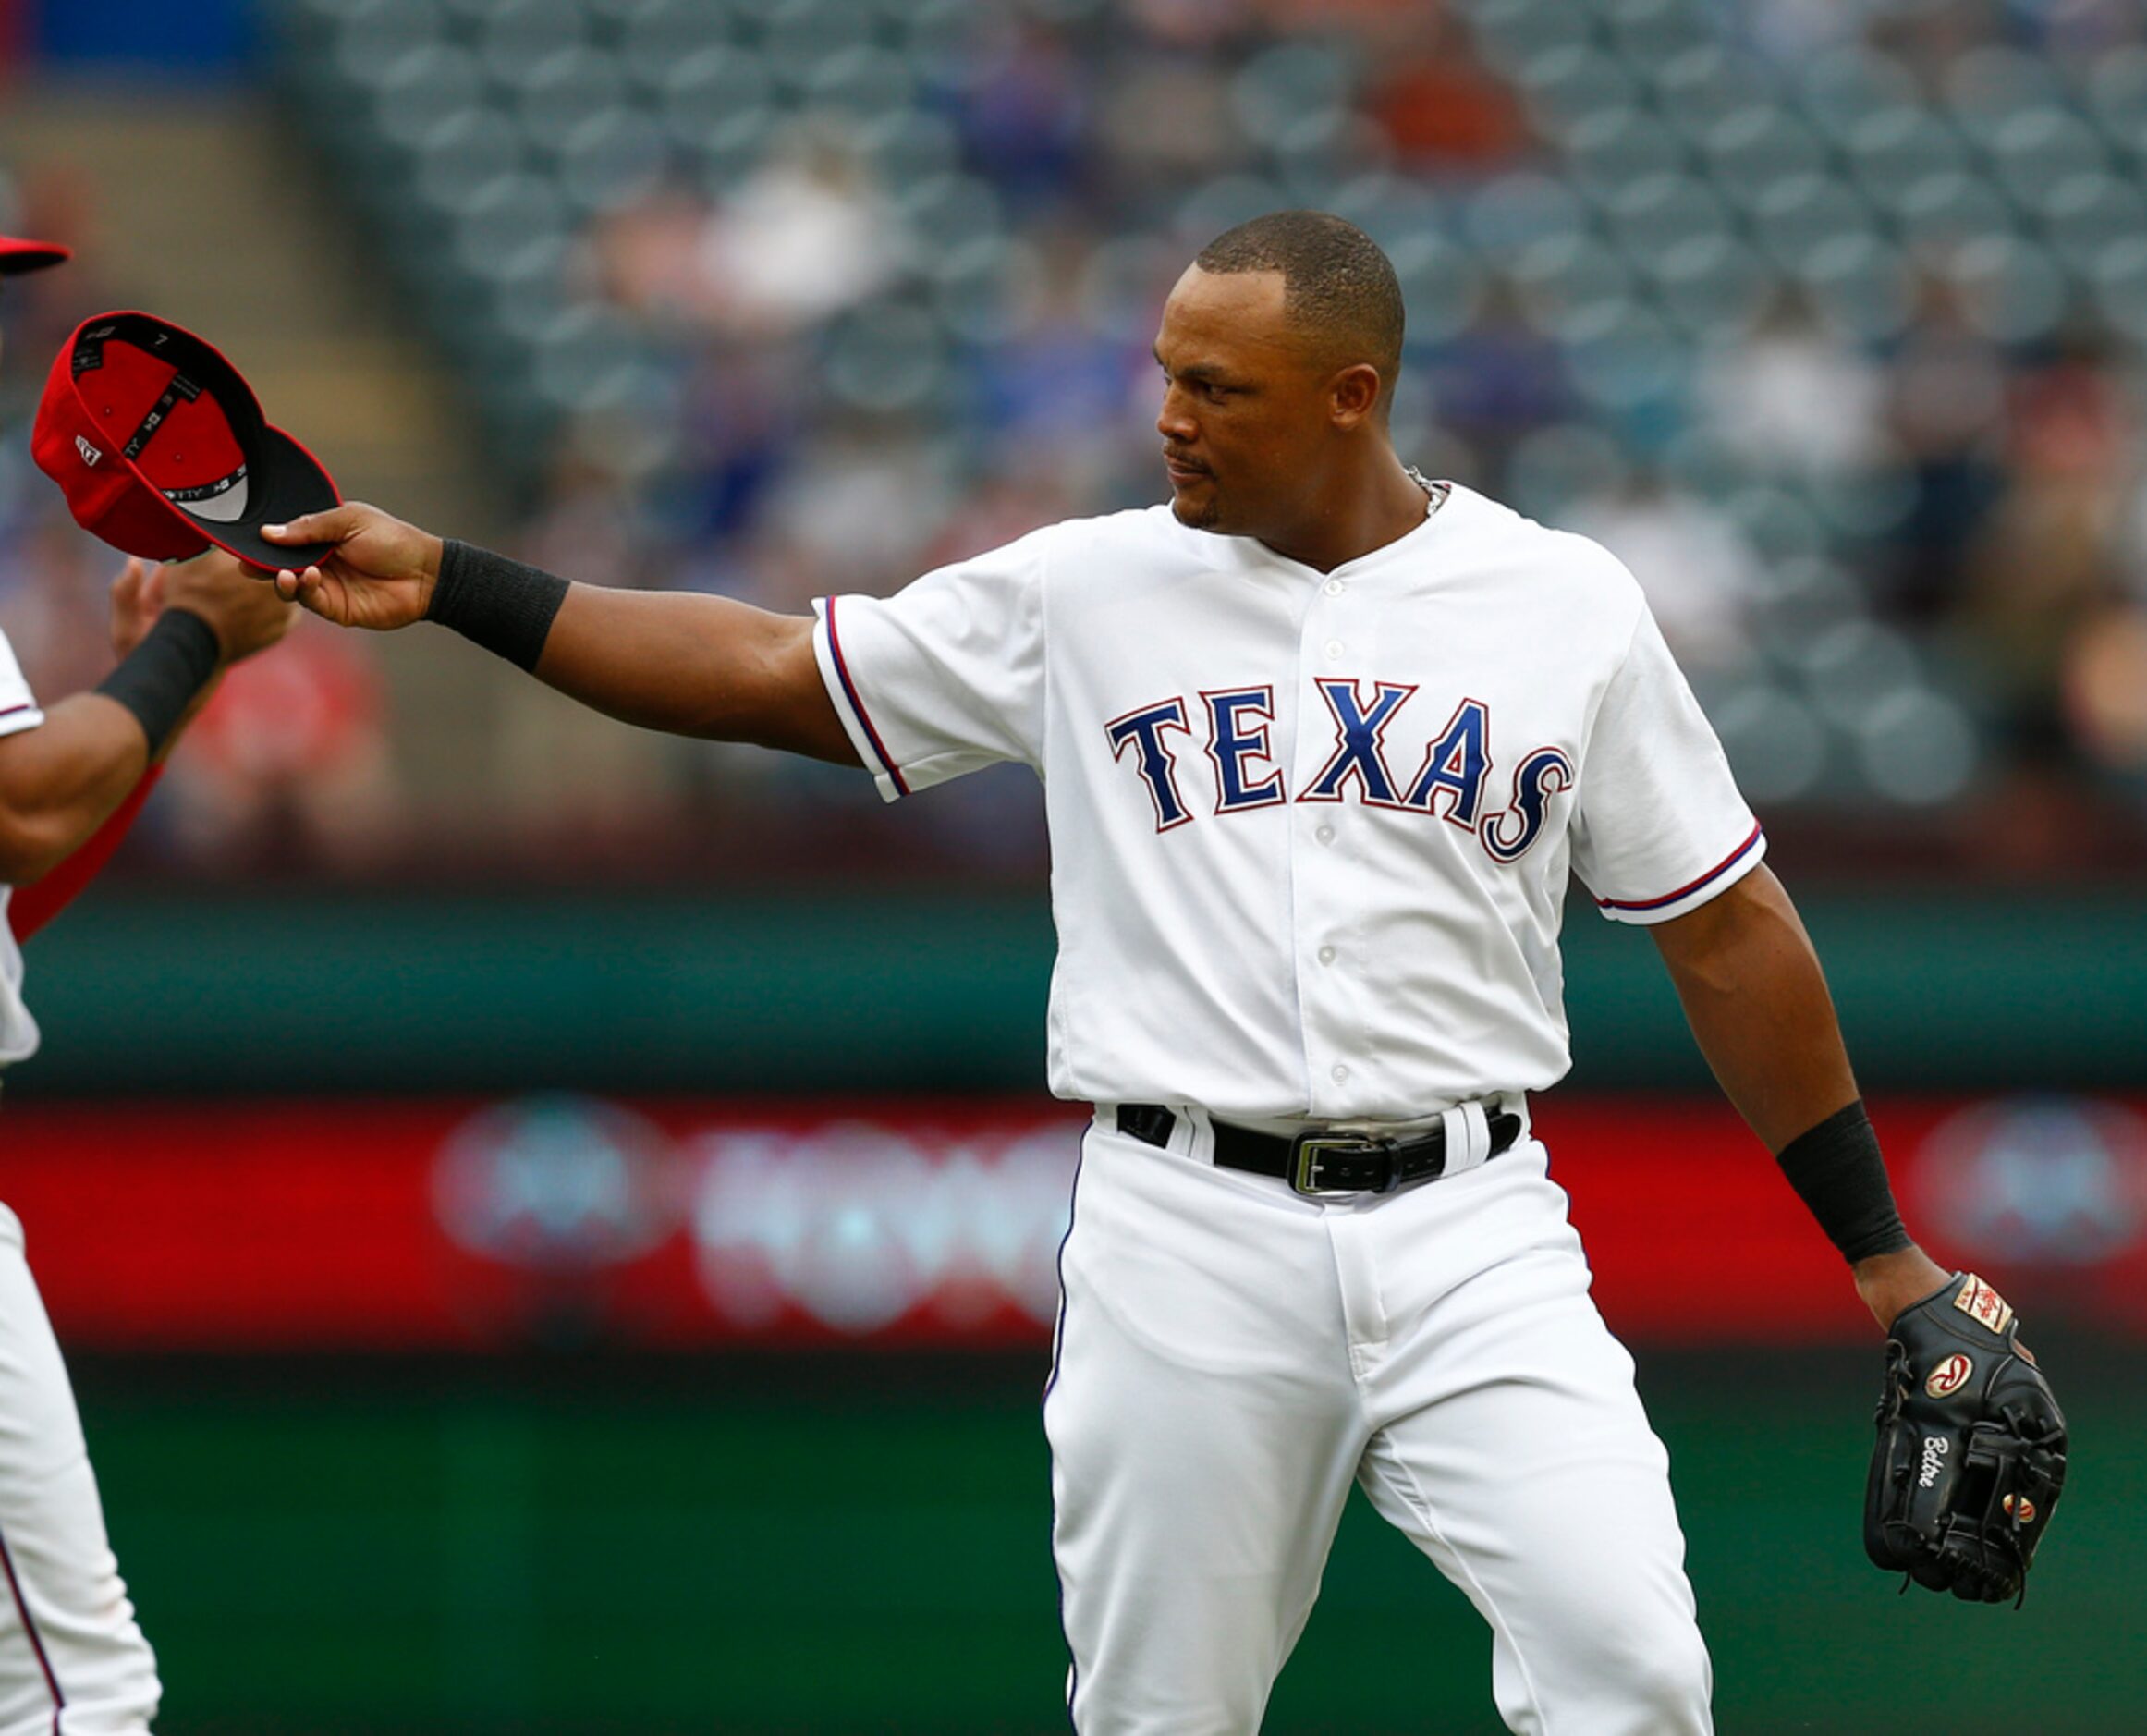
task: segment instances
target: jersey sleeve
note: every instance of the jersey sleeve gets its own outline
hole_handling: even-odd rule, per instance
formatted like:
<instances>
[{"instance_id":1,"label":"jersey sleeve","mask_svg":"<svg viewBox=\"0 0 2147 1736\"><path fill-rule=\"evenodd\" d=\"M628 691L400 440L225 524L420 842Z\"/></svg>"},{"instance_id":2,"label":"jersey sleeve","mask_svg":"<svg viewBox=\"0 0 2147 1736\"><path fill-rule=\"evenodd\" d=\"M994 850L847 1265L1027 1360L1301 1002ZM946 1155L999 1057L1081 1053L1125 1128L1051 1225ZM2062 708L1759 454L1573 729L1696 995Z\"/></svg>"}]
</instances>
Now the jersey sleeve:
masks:
<instances>
[{"instance_id":1,"label":"jersey sleeve","mask_svg":"<svg viewBox=\"0 0 2147 1736\"><path fill-rule=\"evenodd\" d=\"M42 725L43 716L5 634L0 632L0 738Z\"/></svg>"},{"instance_id":2,"label":"jersey sleeve","mask_svg":"<svg viewBox=\"0 0 2147 1736\"><path fill-rule=\"evenodd\" d=\"M1573 843L1573 865L1606 918L1650 925L1695 910L1734 884L1763 860L1764 833L1738 790L1722 749L1650 615L1643 608L1624 659L1606 688L1584 749Z\"/></svg>"},{"instance_id":3,"label":"jersey sleeve","mask_svg":"<svg viewBox=\"0 0 2147 1736\"><path fill-rule=\"evenodd\" d=\"M815 646L823 679L854 746L888 801L999 762L1013 761L1041 769L1044 707L1043 584L1047 533L1040 532L982 556L933 570L888 599L849 594L817 600Z\"/></svg>"}]
</instances>

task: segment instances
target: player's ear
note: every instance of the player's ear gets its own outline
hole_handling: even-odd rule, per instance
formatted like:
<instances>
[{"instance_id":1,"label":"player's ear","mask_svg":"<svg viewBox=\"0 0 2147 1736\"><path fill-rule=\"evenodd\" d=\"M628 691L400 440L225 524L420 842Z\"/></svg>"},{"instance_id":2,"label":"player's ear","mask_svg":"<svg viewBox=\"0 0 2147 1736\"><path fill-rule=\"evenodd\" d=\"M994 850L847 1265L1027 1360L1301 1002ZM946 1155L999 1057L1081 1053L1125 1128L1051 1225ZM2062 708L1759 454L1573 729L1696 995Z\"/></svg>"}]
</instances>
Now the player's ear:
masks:
<instances>
[{"instance_id":1,"label":"player's ear","mask_svg":"<svg viewBox=\"0 0 2147 1736\"><path fill-rule=\"evenodd\" d=\"M1338 372L1330 383L1330 415L1335 425L1341 429L1352 429L1372 417L1379 402L1383 383L1378 370L1370 363L1355 363Z\"/></svg>"}]
</instances>

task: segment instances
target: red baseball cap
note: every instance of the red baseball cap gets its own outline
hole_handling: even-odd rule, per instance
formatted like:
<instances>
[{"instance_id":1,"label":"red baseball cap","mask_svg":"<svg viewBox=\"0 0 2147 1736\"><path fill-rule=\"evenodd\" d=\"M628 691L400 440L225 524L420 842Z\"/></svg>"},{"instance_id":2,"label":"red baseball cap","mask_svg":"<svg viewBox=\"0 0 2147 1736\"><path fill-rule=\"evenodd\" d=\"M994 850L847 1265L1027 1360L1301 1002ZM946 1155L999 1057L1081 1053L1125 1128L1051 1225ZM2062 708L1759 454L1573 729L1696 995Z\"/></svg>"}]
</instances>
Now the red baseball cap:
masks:
<instances>
[{"instance_id":1,"label":"red baseball cap","mask_svg":"<svg viewBox=\"0 0 2147 1736\"><path fill-rule=\"evenodd\" d=\"M61 245L0 235L0 275L18 275L55 265L71 257L71 250Z\"/></svg>"},{"instance_id":2,"label":"red baseball cap","mask_svg":"<svg viewBox=\"0 0 2147 1736\"><path fill-rule=\"evenodd\" d=\"M326 556L331 544L279 546L262 540L260 528L339 505L340 495L326 470L289 434L267 423L255 396L237 370L206 341L159 318L135 311L97 315L78 328L55 357L32 428L32 453L38 467L60 485L78 524L125 553L160 560L188 559L213 544L258 568L297 569Z\"/></svg>"}]
</instances>

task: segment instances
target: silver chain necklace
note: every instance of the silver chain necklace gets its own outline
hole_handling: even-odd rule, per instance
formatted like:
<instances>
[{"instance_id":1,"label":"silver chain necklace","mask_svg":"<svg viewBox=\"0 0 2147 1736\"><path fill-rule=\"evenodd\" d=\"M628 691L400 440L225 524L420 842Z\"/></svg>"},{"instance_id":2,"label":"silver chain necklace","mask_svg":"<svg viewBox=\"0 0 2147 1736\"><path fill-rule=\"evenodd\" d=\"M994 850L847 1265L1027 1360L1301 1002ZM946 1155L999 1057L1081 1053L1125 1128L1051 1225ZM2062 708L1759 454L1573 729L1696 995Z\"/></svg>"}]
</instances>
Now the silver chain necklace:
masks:
<instances>
[{"instance_id":1,"label":"silver chain necklace","mask_svg":"<svg viewBox=\"0 0 2147 1736\"><path fill-rule=\"evenodd\" d=\"M1451 484L1445 482L1434 482L1412 465L1404 465L1405 474L1423 491L1427 498L1426 518L1434 513L1446 502L1451 491Z\"/></svg>"}]
</instances>

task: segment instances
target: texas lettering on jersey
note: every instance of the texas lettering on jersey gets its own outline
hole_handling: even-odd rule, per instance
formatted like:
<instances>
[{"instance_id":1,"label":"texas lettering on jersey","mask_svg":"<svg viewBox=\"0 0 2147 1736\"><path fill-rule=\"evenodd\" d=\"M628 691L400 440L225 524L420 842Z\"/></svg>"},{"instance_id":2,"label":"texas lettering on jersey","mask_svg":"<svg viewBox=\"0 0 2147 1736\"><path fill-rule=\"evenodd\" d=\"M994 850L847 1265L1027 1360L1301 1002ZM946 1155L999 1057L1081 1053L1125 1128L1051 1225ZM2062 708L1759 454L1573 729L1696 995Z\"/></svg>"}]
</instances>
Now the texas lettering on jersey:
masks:
<instances>
[{"instance_id":1,"label":"texas lettering on jersey","mask_svg":"<svg viewBox=\"0 0 2147 1736\"><path fill-rule=\"evenodd\" d=\"M1524 756L1514 773L1510 804L1487 812L1484 795L1494 766L1489 707L1465 697L1428 744L1413 774L1397 779L1387 757L1387 730L1418 691L1417 686L1374 679L1369 697L1355 678L1323 678L1315 681L1336 738L1333 750L1308 787L1294 798L1299 802L1339 802L1352 798L1364 805L1437 817L1475 835L1493 860L1510 863L1525 853L1542 834L1551 797L1571 789L1575 775L1569 756L1556 747L1539 747ZM1192 738L1198 728L1214 774L1216 815L1285 804L1290 800L1282 768L1272 759L1268 735L1275 715L1273 686L1262 685L1202 691L1194 707L1178 695L1138 707L1105 725L1114 756L1135 768L1146 789L1161 834L1196 818L1185 794L1172 735Z\"/></svg>"}]
</instances>

